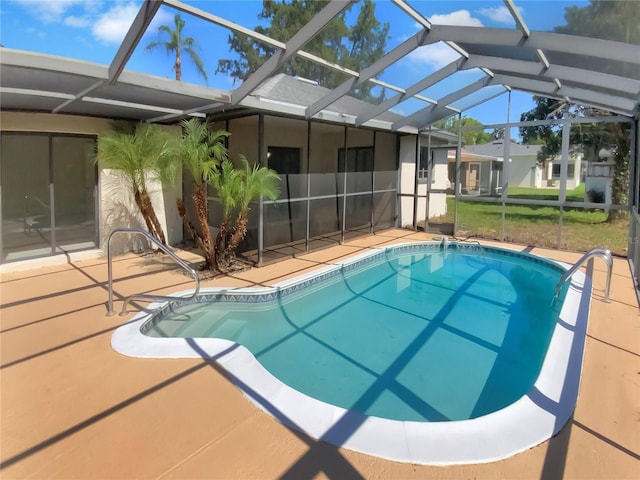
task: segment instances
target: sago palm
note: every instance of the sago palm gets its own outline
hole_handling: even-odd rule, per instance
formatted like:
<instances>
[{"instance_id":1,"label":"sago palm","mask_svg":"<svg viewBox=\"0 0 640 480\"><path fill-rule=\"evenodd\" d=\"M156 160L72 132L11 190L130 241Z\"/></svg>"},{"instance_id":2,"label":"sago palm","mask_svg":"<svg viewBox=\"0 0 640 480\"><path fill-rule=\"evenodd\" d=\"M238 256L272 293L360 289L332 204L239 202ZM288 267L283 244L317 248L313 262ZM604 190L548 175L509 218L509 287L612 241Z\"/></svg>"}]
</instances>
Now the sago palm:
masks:
<instances>
[{"instance_id":1,"label":"sago palm","mask_svg":"<svg viewBox=\"0 0 640 480\"><path fill-rule=\"evenodd\" d=\"M159 168L162 163L175 154L173 137L156 125L139 124L133 133L126 133L115 131L99 136L98 141L97 160L103 167L121 171L129 184L136 204L145 222L149 232L166 246L166 240L161 226L154 209L147 187L147 181L160 179Z\"/></svg>"},{"instance_id":2,"label":"sago palm","mask_svg":"<svg viewBox=\"0 0 640 480\"><path fill-rule=\"evenodd\" d=\"M182 167L193 177L194 183L193 201L194 201L201 232L197 232L189 223L183 200L178 198L178 210L185 224L194 238L198 247L202 249L205 259L204 269L212 269L216 267L215 250L208 223L207 184L213 184L218 173L218 165L228 158L228 151L224 145L224 139L230 133L222 130L216 131L210 131L209 124L195 119L183 120L181 124L183 131L180 158Z\"/></svg>"},{"instance_id":3,"label":"sago palm","mask_svg":"<svg viewBox=\"0 0 640 480\"><path fill-rule=\"evenodd\" d=\"M208 80L207 74L202 60L196 51L197 47L197 43L195 39L191 37L182 38L182 31L186 23L178 13L174 18L174 29L166 25L161 25L158 29L159 33L165 33L169 36L169 41L158 41L152 42L145 47L150 51L159 48L163 48L167 54L175 53L175 58L174 67L176 80L182 81L182 51L186 52L198 71L207 82Z\"/></svg>"},{"instance_id":4,"label":"sago palm","mask_svg":"<svg viewBox=\"0 0 640 480\"><path fill-rule=\"evenodd\" d=\"M242 176L238 186L236 198L238 210L238 214L235 223L233 233L225 250L223 264L228 267L241 240L245 237L247 230L248 214L250 210L250 205L253 200L262 197L266 198L270 200L274 200L278 197L280 192L279 185L280 178L275 171L257 164L251 167L244 155L240 155L240 161L243 167L238 171L242 172Z\"/></svg>"}]
</instances>

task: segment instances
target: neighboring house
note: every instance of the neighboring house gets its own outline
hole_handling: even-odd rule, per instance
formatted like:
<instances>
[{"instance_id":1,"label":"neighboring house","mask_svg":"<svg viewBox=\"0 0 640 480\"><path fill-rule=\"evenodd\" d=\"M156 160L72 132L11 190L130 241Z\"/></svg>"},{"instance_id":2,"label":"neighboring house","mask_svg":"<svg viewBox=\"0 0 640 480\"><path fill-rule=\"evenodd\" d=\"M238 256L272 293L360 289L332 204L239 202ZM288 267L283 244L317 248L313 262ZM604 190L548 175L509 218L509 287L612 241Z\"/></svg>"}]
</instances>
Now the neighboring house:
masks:
<instances>
[{"instance_id":1,"label":"neighboring house","mask_svg":"<svg viewBox=\"0 0 640 480\"><path fill-rule=\"evenodd\" d=\"M505 145L503 140L497 140L489 143L476 145L467 145L461 150L460 181L459 193L467 195L496 195L500 193L504 175L507 175L508 185L512 187L539 188L553 188L558 185L561 175L561 166L560 159L549 159L544 167L539 164L537 156L543 145L525 145L512 142L508 145L509 149L509 158L507 164L504 163L505 153ZM581 176L582 154L577 152L570 152L569 161L567 168L567 189L573 189L581 184ZM455 150L449 153L449 177L453 184L455 177Z\"/></svg>"},{"instance_id":2,"label":"neighboring house","mask_svg":"<svg viewBox=\"0 0 640 480\"><path fill-rule=\"evenodd\" d=\"M567 166L567 179L566 186L567 190L572 190L580 185L583 177L582 167L583 153L577 149L573 148L570 148L569 153L569 158ZM561 160L559 156L558 157L551 159L546 162L546 186L552 187L556 187L560 184L561 174Z\"/></svg>"},{"instance_id":3,"label":"neighboring house","mask_svg":"<svg viewBox=\"0 0 640 480\"><path fill-rule=\"evenodd\" d=\"M344 232L377 230L420 223L428 216L446 214L447 163L445 150L436 147L455 144L452 134L440 132L419 135L413 128L391 129L392 124L403 116L388 112L356 128L355 117L372 106L351 97L344 97L307 120L304 109L330 91L309 82L279 74L267 80L237 106L226 105L208 116L215 126L231 132L228 146L233 160L242 152L251 162L261 162L280 173L282 194L277 201L258 203L250 210L249 230L243 249L263 250L308 239L329 239L339 241ZM69 97L34 97L33 107L11 102L14 97L3 97L1 139L2 222L0 263L105 247L105 240L112 228L144 226L119 175L91 162L98 134L109 131L113 119L148 120L175 126L181 115L165 120L156 112L141 107L163 96L187 107L189 102L228 102L230 93L188 86L142 74L128 75L117 87L135 93L137 103L95 101L101 94L107 99L109 86L105 83L92 93L94 101L69 103L70 115L41 112L54 110ZM3 77L8 83L29 74L33 92L57 85L95 84L107 76L107 67L30 53L23 71L19 52L11 52L12 65L3 65ZM173 193L151 185L152 195L160 220L171 244L181 241L183 233ZM216 197L210 196L211 225L219 225L221 213ZM117 251L132 247L136 242L121 236ZM47 69L29 69L35 58L42 57ZM189 182L184 183L184 194L189 195Z\"/></svg>"},{"instance_id":4,"label":"neighboring house","mask_svg":"<svg viewBox=\"0 0 640 480\"><path fill-rule=\"evenodd\" d=\"M483 195L495 196L500 194L502 185L503 160L492 156L476 154L470 152L465 148L461 149L460 164L460 173L458 190L458 194L478 196ZM451 186L455 183L456 175L456 150L449 150L448 157L448 175Z\"/></svg>"},{"instance_id":5,"label":"neighboring house","mask_svg":"<svg viewBox=\"0 0 640 480\"><path fill-rule=\"evenodd\" d=\"M498 162L503 162L502 174L507 176L508 184L512 187L530 187L539 188L547 186L543 181L542 169L537 162L537 155L542 146L540 145L524 145L513 142L509 142L509 154L508 165L504 166L505 152L505 147L504 140L500 139L487 144L473 145L468 145L464 147L463 151L470 154L479 155L485 157L492 157ZM497 166L494 160L493 166Z\"/></svg>"}]
</instances>

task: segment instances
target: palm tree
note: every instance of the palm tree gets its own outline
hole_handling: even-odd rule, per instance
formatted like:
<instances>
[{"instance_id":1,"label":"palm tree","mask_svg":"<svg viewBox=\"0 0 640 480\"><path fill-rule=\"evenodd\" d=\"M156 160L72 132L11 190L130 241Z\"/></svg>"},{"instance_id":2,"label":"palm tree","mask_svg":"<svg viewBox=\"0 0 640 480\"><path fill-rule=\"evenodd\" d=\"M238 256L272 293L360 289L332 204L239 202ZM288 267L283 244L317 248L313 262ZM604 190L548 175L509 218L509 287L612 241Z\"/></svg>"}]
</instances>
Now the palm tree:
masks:
<instances>
[{"instance_id":1,"label":"palm tree","mask_svg":"<svg viewBox=\"0 0 640 480\"><path fill-rule=\"evenodd\" d=\"M224 257L221 263L226 267L228 267L241 240L245 237L247 230L248 215L250 208L250 202L257 198L264 197L274 201L279 195L279 184L280 178L275 171L257 164L251 167L249 163L244 155L240 155L240 161L244 167L238 171L242 172L241 180L238 184L236 199L239 211L235 223L233 233L224 253Z\"/></svg>"},{"instance_id":2,"label":"palm tree","mask_svg":"<svg viewBox=\"0 0 640 480\"><path fill-rule=\"evenodd\" d=\"M237 196L243 180L243 171L237 170L229 159L223 160L218 169L218 174L212 178L212 185L217 191L222 204L223 216L219 230L215 242L215 254L218 270L222 271L224 268L222 261L224 257L223 244L226 240L228 232L232 212L237 202Z\"/></svg>"},{"instance_id":3,"label":"palm tree","mask_svg":"<svg viewBox=\"0 0 640 480\"><path fill-rule=\"evenodd\" d=\"M136 204L140 211L150 234L166 245L166 240L161 226L154 209L147 187L148 182L160 178L160 165L175 154L175 144L171 135L156 125L139 124L131 134L115 130L99 136L96 160L104 167L121 171L129 184Z\"/></svg>"},{"instance_id":4,"label":"palm tree","mask_svg":"<svg viewBox=\"0 0 640 480\"><path fill-rule=\"evenodd\" d=\"M206 81L209 81L202 60L196 51L197 47L197 43L195 39L191 37L182 38L182 30L185 24L180 15L176 14L174 18L175 30L166 25L161 25L158 29L158 33L165 32L169 35L169 41L158 41L152 42L145 47L150 51L158 48L164 48L168 55L175 51L175 60L174 67L176 80L182 81L182 51L186 52L189 56L199 72Z\"/></svg>"},{"instance_id":5,"label":"palm tree","mask_svg":"<svg viewBox=\"0 0 640 480\"><path fill-rule=\"evenodd\" d=\"M204 269L213 269L217 266L214 246L209 228L208 220L207 185L214 184L219 173L218 166L228 158L228 151L224 144L224 139L230 133L222 130L216 131L210 131L208 123L193 119L181 121L183 132L181 142L180 165L193 176L194 184L193 198L201 231L198 232L188 218L182 198L177 198L178 211L185 225L195 240L197 245L203 252L205 259Z\"/></svg>"}]
</instances>

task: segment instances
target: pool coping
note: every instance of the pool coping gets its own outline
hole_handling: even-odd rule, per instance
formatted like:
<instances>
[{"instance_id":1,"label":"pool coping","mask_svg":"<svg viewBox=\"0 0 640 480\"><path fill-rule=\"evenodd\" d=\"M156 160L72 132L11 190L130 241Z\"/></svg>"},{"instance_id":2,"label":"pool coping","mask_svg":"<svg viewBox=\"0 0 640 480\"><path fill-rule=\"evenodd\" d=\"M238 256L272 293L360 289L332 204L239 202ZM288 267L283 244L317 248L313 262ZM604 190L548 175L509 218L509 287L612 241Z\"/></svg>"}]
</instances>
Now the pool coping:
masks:
<instances>
[{"instance_id":1,"label":"pool coping","mask_svg":"<svg viewBox=\"0 0 640 480\"><path fill-rule=\"evenodd\" d=\"M349 449L395 461L434 465L486 463L509 457L544 442L560 431L573 412L577 399L590 303L591 278L578 271L572 278L538 378L529 392L514 403L496 412L470 420L439 422L400 421L366 416L314 399L284 384L265 369L246 348L228 340L209 338L188 339L180 338L153 338L142 334L139 327L151 317L149 312L141 312L115 331L111 340L112 347L123 355L147 358L202 358L215 361L225 369L231 379L254 404L283 423L314 438ZM266 294L300 284L312 278L328 274L390 249L408 248L434 242L412 242L374 249L269 287L253 288L202 288L203 293L218 294L222 292ZM486 248L523 255L503 248L482 246ZM161 308L165 303L150 304L150 309ZM543 259L547 262L567 268L566 264ZM190 290L172 294L178 296L190 295Z\"/></svg>"}]
</instances>

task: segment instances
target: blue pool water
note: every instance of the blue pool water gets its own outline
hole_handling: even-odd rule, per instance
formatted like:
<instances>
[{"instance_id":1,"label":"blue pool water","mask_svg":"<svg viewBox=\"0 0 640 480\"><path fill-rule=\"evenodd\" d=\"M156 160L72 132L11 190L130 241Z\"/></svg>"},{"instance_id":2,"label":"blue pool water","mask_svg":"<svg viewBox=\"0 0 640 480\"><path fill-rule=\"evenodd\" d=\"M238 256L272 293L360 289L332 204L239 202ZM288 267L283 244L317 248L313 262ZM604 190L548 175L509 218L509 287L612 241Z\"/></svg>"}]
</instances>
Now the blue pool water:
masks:
<instances>
[{"instance_id":1,"label":"blue pool water","mask_svg":"<svg viewBox=\"0 0 640 480\"><path fill-rule=\"evenodd\" d=\"M262 365L285 384L322 401L369 415L397 420L442 421L470 419L499 410L514 402L529 390L538 376L558 314L550 306L555 286L563 271L559 267L530 256L486 248L464 249L453 246L444 251L431 247L392 250L305 286L274 295L251 297L245 294L237 298L221 297L217 301L179 306L148 321L142 329L148 336L193 338L210 337L229 339L248 348Z\"/></svg>"}]
</instances>

